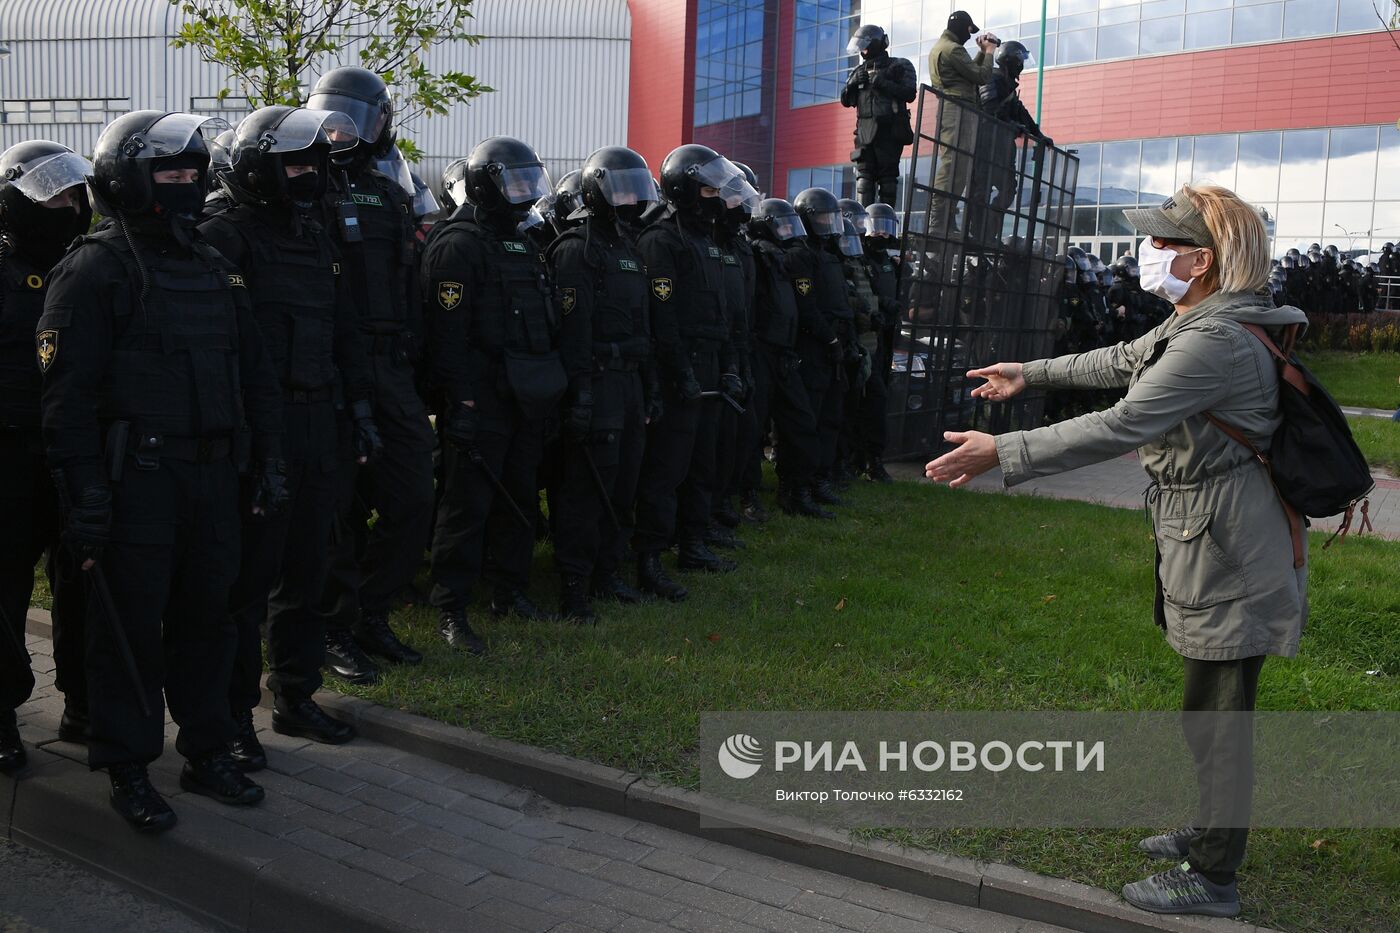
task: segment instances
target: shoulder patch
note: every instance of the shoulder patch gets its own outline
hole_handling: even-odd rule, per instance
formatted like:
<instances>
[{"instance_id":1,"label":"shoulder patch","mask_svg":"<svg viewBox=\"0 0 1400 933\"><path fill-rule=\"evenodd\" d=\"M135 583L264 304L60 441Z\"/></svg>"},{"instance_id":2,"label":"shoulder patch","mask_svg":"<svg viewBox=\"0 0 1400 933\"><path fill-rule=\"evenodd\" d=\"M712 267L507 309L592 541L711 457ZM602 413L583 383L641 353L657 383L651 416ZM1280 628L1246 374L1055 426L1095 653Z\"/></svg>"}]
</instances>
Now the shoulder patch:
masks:
<instances>
[{"instance_id":1,"label":"shoulder patch","mask_svg":"<svg viewBox=\"0 0 1400 933\"><path fill-rule=\"evenodd\" d=\"M577 301L577 295L576 288L572 287L566 287L561 289L561 308L564 314L568 314L575 308Z\"/></svg>"},{"instance_id":2,"label":"shoulder patch","mask_svg":"<svg viewBox=\"0 0 1400 933\"><path fill-rule=\"evenodd\" d=\"M652 292L657 299L664 302L669 300L673 292L673 285L672 280L668 277L652 278Z\"/></svg>"},{"instance_id":3,"label":"shoulder patch","mask_svg":"<svg viewBox=\"0 0 1400 933\"><path fill-rule=\"evenodd\" d=\"M58 347L59 331L50 329L39 332L36 336L36 354L41 373L46 373L56 358Z\"/></svg>"},{"instance_id":4,"label":"shoulder patch","mask_svg":"<svg viewBox=\"0 0 1400 933\"><path fill-rule=\"evenodd\" d=\"M245 287L244 277L240 274L228 274L227 277L228 285L231 287Z\"/></svg>"},{"instance_id":5,"label":"shoulder patch","mask_svg":"<svg viewBox=\"0 0 1400 933\"><path fill-rule=\"evenodd\" d=\"M794 280L794 284L796 289L799 294L805 297L811 292L813 287L811 278L805 277L799 277Z\"/></svg>"},{"instance_id":6,"label":"shoulder patch","mask_svg":"<svg viewBox=\"0 0 1400 933\"><path fill-rule=\"evenodd\" d=\"M453 310L461 302L463 295L463 284L455 281L441 281L437 290L437 301L444 310Z\"/></svg>"},{"instance_id":7,"label":"shoulder patch","mask_svg":"<svg viewBox=\"0 0 1400 933\"><path fill-rule=\"evenodd\" d=\"M32 290L38 290L44 288L44 279L41 275L31 273L26 276L25 281L25 285Z\"/></svg>"}]
</instances>

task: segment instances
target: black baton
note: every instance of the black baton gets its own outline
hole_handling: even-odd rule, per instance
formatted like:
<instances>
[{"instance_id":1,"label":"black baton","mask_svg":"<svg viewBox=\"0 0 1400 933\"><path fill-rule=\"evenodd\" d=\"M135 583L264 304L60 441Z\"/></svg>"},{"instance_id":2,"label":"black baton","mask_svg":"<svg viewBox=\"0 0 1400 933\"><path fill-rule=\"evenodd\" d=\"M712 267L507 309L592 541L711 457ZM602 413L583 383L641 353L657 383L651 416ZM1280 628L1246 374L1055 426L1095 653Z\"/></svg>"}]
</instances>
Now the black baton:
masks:
<instances>
[{"instance_id":1,"label":"black baton","mask_svg":"<svg viewBox=\"0 0 1400 933\"><path fill-rule=\"evenodd\" d=\"M144 685L141 678L125 631L118 616L100 563L94 561L92 565L86 572L92 585L92 591L101 606L103 614L107 619L120 656L136 694L142 714L149 717L151 713Z\"/></svg>"},{"instance_id":2,"label":"black baton","mask_svg":"<svg viewBox=\"0 0 1400 933\"><path fill-rule=\"evenodd\" d=\"M617 530L621 531L622 527L614 509L610 496L590 451L586 444L580 444L579 448L593 478L596 490L608 517L612 524Z\"/></svg>"},{"instance_id":3,"label":"black baton","mask_svg":"<svg viewBox=\"0 0 1400 933\"><path fill-rule=\"evenodd\" d=\"M731 396L726 393L716 390L710 390L701 392L701 398L720 398L736 411L736 413L741 414L747 413L745 407Z\"/></svg>"},{"instance_id":4,"label":"black baton","mask_svg":"<svg viewBox=\"0 0 1400 933\"><path fill-rule=\"evenodd\" d=\"M502 483L485 462L479 451L474 450L467 454L468 458L479 467L483 474L491 481L497 493L506 503L522 524L533 534L535 530L535 523L528 519L520 507L513 499L505 488Z\"/></svg>"}]
</instances>

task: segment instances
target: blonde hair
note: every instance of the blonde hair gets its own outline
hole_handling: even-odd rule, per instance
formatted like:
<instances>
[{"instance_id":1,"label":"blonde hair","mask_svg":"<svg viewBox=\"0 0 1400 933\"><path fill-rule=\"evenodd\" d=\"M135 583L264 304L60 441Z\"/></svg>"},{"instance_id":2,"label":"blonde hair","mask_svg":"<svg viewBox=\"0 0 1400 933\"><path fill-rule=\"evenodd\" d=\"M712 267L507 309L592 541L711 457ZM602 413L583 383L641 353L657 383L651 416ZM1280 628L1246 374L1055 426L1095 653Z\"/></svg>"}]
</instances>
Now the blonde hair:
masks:
<instances>
[{"instance_id":1,"label":"blonde hair","mask_svg":"<svg viewBox=\"0 0 1400 933\"><path fill-rule=\"evenodd\" d=\"M1234 192L1216 184L1186 185L1184 191L1202 217L1216 244L1212 249L1215 260L1202 278L1204 285L1211 291L1254 293L1267 287L1271 266L1267 229L1260 211L1237 196Z\"/></svg>"}]
</instances>

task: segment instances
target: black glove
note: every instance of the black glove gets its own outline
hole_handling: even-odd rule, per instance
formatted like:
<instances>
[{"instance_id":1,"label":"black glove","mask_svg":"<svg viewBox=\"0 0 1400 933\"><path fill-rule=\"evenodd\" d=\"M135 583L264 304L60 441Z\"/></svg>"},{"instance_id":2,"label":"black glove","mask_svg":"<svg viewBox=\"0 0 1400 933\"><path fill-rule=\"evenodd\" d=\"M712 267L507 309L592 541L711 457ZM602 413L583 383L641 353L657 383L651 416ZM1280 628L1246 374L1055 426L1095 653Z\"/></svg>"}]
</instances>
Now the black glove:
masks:
<instances>
[{"instance_id":1,"label":"black glove","mask_svg":"<svg viewBox=\"0 0 1400 933\"><path fill-rule=\"evenodd\" d=\"M689 370L682 374L676 390L685 401L698 401L702 396L702 389L693 372Z\"/></svg>"},{"instance_id":2,"label":"black glove","mask_svg":"<svg viewBox=\"0 0 1400 933\"><path fill-rule=\"evenodd\" d=\"M458 404L447 417L444 434L447 440L459 450L470 455L476 453L476 439L478 418L475 409L464 404Z\"/></svg>"},{"instance_id":3,"label":"black glove","mask_svg":"<svg viewBox=\"0 0 1400 933\"><path fill-rule=\"evenodd\" d=\"M662 418L664 414L664 405L659 393L647 396L645 403L645 416L648 424L654 424Z\"/></svg>"},{"instance_id":4,"label":"black glove","mask_svg":"<svg viewBox=\"0 0 1400 933\"><path fill-rule=\"evenodd\" d=\"M80 564L89 559L100 559L103 549L109 540L112 522L111 493L107 485L94 485L83 488L77 495L68 510L63 537L72 555Z\"/></svg>"},{"instance_id":5,"label":"black glove","mask_svg":"<svg viewBox=\"0 0 1400 933\"><path fill-rule=\"evenodd\" d=\"M357 459L363 458L366 463L373 462L382 454L384 447L381 437L373 418L370 403L366 400L360 400L353 403L351 409L354 428L354 448Z\"/></svg>"},{"instance_id":6,"label":"black glove","mask_svg":"<svg viewBox=\"0 0 1400 933\"><path fill-rule=\"evenodd\" d=\"M585 442L590 435L593 410L593 399L591 391L585 390L576 391L573 401L566 409L565 426L570 436L575 440L581 442Z\"/></svg>"},{"instance_id":7,"label":"black glove","mask_svg":"<svg viewBox=\"0 0 1400 933\"><path fill-rule=\"evenodd\" d=\"M1040 138L1045 147L1054 147L1054 142L1052 138L1046 135L1042 134Z\"/></svg>"},{"instance_id":8,"label":"black glove","mask_svg":"<svg viewBox=\"0 0 1400 933\"><path fill-rule=\"evenodd\" d=\"M286 467L285 461L280 459L268 459L260 462L256 470L254 487L251 505L254 513L266 517L272 517L281 514L290 500L290 493L287 488Z\"/></svg>"},{"instance_id":9,"label":"black glove","mask_svg":"<svg viewBox=\"0 0 1400 933\"><path fill-rule=\"evenodd\" d=\"M829 362L834 363L839 363L843 361L844 357L844 351L839 338L833 338L827 346L827 357Z\"/></svg>"},{"instance_id":10,"label":"black glove","mask_svg":"<svg viewBox=\"0 0 1400 933\"><path fill-rule=\"evenodd\" d=\"M743 393L744 389L744 383L736 373L730 372L725 372L720 378L720 388L722 393L737 401Z\"/></svg>"}]
</instances>

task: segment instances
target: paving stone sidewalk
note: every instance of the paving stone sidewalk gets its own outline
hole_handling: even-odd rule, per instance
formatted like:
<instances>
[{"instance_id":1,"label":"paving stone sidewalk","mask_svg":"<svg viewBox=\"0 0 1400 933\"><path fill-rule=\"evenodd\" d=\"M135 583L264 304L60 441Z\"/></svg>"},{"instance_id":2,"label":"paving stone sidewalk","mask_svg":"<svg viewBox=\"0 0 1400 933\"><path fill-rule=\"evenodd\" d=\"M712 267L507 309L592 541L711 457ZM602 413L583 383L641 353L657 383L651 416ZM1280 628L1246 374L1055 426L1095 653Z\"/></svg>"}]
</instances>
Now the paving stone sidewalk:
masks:
<instances>
[{"instance_id":1,"label":"paving stone sidewalk","mask_svg":"<svg viewBox=\"0 0 1400 933\"><path fill-rule=\"evenodd\" d=\"M1055 499L1072 499L1120 508L1139 509L1143 508L1143 495L1150 482L1135 454L1131 454L1054 476L1036 479L1009 489L1004 486L1001 471L995 469L978 477L964 488L979 492L1039 496ZM1400 480L1381 473L1375 473L1376 486L1370 495L1369 516L1377 536L1400 540ZM891 474L898 478L923 481L924 460L886 464ZM1337 528L1339 517L1313 521L1312 530L1329 533ZM1360 521L1359 513L1353 520L1353 534Z\"/></svg>"},{"instance_id":2,"label":"paving stone sidewalk","mask_svg":"<svg viewBox=\"0 0 1400 933\"><path fill-rule=\"evenodd\" d=\"M302 908L306 921L318 927L317 902L328 898L397 929L509 933L513 931L660 931L837 933L1056 933L1060 928L924 898L800 866L600 811L558 805L528 790L365 740L333 748L273 734L265 710L256 714L271 767L255 776L269 794L262 806L232 808L180 791L172 728L166 754L151 768L154 782L181 817L180 826L153 840L131 833L105 805L106 778L83 770L85 749L56 740L62 698L53 685L51 642L33 634L28 639L38 682L34 698L19 711L25 741L37 745L33 772L19 784L15 823L18 840L25 795L44 790L64 793L82 831L119 850L130 845L134 855L111 855L136 874L160 847L186 844L219 850L308 901ZM236 929L269 929L255 918L215 917ZM161 879L137 878L138 883L178 900L180 892L160 889Z\"/></svg>"}]
</instances>

